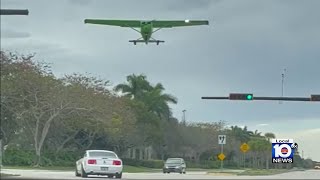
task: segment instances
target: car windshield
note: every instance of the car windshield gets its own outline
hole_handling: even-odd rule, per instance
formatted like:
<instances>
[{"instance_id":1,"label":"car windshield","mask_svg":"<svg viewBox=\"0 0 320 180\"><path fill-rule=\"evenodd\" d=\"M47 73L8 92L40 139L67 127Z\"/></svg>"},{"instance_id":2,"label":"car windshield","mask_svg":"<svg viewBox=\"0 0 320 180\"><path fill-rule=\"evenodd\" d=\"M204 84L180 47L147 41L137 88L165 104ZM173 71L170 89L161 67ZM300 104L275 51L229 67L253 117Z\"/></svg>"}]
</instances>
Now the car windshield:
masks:
<instances>
[{"instance_id":1,"label":"car windshield","mask_svg":"<svg viewBox=\"0 0 320 180\"><path fill-rule=\"evenodd\" d=\"M93 152L89 152L89 157L104 157L117 158L117 155L116 157L115 153L110 152L96 151L91 151Z\"/></svg>"},{"instance_id":2,"label":"car windshield","mask_svg":"<svg viewBox=\"0 0 320 180\"><path fill-rule=\"evenodd\" d=\"M169 159L165 162L168 164L172 164L181 163L181 160L179 159Z\"/></svg>"}]
</instances>

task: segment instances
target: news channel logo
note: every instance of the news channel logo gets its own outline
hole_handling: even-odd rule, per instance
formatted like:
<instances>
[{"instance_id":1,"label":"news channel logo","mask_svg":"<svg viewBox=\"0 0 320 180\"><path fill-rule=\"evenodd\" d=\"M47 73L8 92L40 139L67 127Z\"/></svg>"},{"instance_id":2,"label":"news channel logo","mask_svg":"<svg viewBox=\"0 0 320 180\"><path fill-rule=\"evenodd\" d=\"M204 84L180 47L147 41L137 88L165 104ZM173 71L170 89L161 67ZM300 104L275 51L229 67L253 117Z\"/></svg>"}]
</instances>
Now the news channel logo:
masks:
<instances>
[{"instance_id":1,"label":"news channel logo","mask_svg":"<svg viewBox=\"0 0 320 180\"><path fill-rule=\"evenodd\" d=\"M293 157L298 148L298 144L293 142L293 139L272 139L272 163L293 163Z\"/></svg>"}]
</instances>

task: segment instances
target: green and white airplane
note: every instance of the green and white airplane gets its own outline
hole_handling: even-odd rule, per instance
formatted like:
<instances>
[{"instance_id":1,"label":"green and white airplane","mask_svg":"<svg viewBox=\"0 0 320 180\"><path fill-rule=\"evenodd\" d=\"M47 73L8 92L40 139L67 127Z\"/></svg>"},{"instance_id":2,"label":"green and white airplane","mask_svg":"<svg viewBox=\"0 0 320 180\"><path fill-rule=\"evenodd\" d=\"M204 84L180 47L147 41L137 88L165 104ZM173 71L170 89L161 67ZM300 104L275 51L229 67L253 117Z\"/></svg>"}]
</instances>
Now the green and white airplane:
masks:
<instances>
[{"instance_id":1,"label":"green and white airplane","mask_svg":"<svg viewBox=\"0 0 320 180\"><path fill-rule=\"evenodd\" d=\"M142 37L138 39L134 40L129 40L129 42L133 42L135 46L138 43L144 43L146 44L151 43L155 43L158 45L160 44L158 43L162 43L166 42L162 40L157 40L152 37L152 34L164 28L170 28L177 27L190 26L209 25L209 21L205 20L154 20L150 21L136 20L115 20L95 19L85 19L84 22L90 24L108 25L112 26L127 27L132 29L136 31L142 35ZM136 29L136 28L140 28L140 31ZM155 30L153 29L156 28Z\"/></svg>"}]
</instances>

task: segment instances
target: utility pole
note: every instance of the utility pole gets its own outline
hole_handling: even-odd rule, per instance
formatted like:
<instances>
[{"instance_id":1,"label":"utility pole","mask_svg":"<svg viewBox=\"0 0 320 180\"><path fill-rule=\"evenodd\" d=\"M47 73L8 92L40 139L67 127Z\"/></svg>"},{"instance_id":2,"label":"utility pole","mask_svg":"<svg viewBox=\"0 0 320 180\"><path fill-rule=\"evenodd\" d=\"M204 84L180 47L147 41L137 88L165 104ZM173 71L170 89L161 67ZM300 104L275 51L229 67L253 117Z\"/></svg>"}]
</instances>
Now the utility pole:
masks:
<instances>
[{"instance_id":1,"label":"utility pole","mask_svg":"<svg viewBox=\"0 0 320 180\"><path fill-rule=\"evenodd\" d=\"M186 118L185 114L186 110L181 111L183 112L183 115L182 120L183 124L186 124Z\"/></svg>"},{"instance_id":2,"label":"utility pole","mask_svg":"<svg viewBox=\"0 0 320 180\"><path fill-rule=\"evenodd\" d=\"M284 95L284 83L286 70L285 68L282 74L282 81L281 94L282 99ZM281 104L282 104L282 101L278 102Z\"/></svg>"},{"instance_id":3,"label":"utility pole","mask_svg":"<svg viewBox=\"0 0 320 180\"><path fill-rule=\"evenodd\" d=\"M2 161L3 157L2 146L2 138L1 136L0 143L0 166L2 169L3 165L2 163L3 159Z\"/></svg>"},{"instance_id":4,"label":"utility pole","mask_svg":"<svg viewBox=\"0 0 320 180\"><path fill-rule=\"evenodd\" d=\"M2 131L0 131L0 168L4 167L3 166L3 157L4 151L3 150L7 147L3 147L3 143L4 135ZM1 101L3 100L2 98ZM4 118L6 118L5 116Z\"/></svg>"}]
</instances>

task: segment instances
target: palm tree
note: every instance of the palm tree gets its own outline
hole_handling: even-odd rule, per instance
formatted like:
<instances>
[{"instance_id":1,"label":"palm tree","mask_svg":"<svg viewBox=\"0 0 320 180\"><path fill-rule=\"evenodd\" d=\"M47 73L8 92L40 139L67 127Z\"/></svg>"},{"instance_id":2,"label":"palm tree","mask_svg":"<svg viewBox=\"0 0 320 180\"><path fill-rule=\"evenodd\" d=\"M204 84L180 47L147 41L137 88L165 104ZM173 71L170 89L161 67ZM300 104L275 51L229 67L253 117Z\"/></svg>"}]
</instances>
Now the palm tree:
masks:
<instances>
[{"instance_id":1,"label":"palm tree","mask_svg":"<svg viewBox=\"0 0 320 180\"><path fill-rule=\"evenodd\" d=\"M253 134L252 135L252 136L260 138L258 137L262 137L261 134L262 133L257 131L259 130L255 130Z\"/></svg>"},{"instance_id":2,"label":"palm tree","mask_svg":"<svg viewBox=\"0 0 320 180\"><path fill-rule=\"evenodd\" d=\"M177 98L169 94L162 93L165 89L161 83L157 83L155 87L153 87L150 91L146 93L146 95L143 99L144 103L145 102L149 109L147 109L151 112L153 112L161 119L163 116L169 119L171 115L171 111L169 106L168 103L177 104Z\"/></svg>"},{"instance_id":3,"label":"palm tree","mask_svg":"<svg viewBox=\"0 0 320 180\"><path fill-rule=\"evenodd\" d=\"M165 117L170 120L171 112L170 108L168 104L169 103L177 104L177 100L176 97L172 96L173 95L162 93L165 89L161 83L156 84L154 87L148 82L146 76L142 74L138 75L133 74L128 76L127 77L127 84L120 84L115 87L115 91L120 91L130 98L138 100L144 104L145 104L148 109L149 112L153 112L154 113L160 118Z\"/></svg>"},{"instance_id":4,"label":"palm tree","mask_svg":"<svg viewBox=\"0 0 320 180\"><path fill-rule=\"evenodd\" d=\"M271 161L270 158L270 153L272 148L270 143L270 139L274 139L276 137L274 133L268 132L269 133L265 133L265 135L264 135L266 139L269 143L269 145L265 147L266 151L265 150L266 164L266 169L269 169L269 162Z\"/></svg>"},{"instance_id":5,"label":"palm tree","mask_svg":"<svg viewBox=\"0 0 320 180\"><path fill-rule=\"evenodd\" d=\"M241 127L235 126L231 126L231 135L233 136L242 143L247 142L250 140L250 136L254 133L252 131L248 131L247 126L246 126L242 129Z\"/></svg>"},{"instance_id":6,"label":"palm tree","mask_svg":"<svg viewBox=\"0 0 320 180\"><path fill-rule=\"evenodd\" d=\"M270 143L270 139L274 139L275 138L275 134L273 133L267 132L269 133L265 133L265 136Z\"/></svg>"},{"instance_id":7,"label":"palm tree","mask_svg":"<svg viewBox=\"0 0 320 180\"><path fill-rule=\"evenodd\" d=\"M147 80L146 76L142 74L138 75L133 74L128 76L127 75L127 80L128 84L121 84L117 85L114 89L118 92L120 91L130 98L141 99L146 92L151 90L153 88Z\"/></svg>"},{"instance_id":8,"label":"palm tree","mask_svg":"<svg viewBox=\"0 0 320 180\"><path fill-rule=\"evenodd\" d=\"M252 166L256 168L260 168L264 167L263 163L265 159L266 164L265 165L266 169L270 168L269 167L269 163L271 150L271 144L266 139L260 138L252 138L249 142L250 147L252 156L251 162Z\"/></svg>"}]
</instances>

